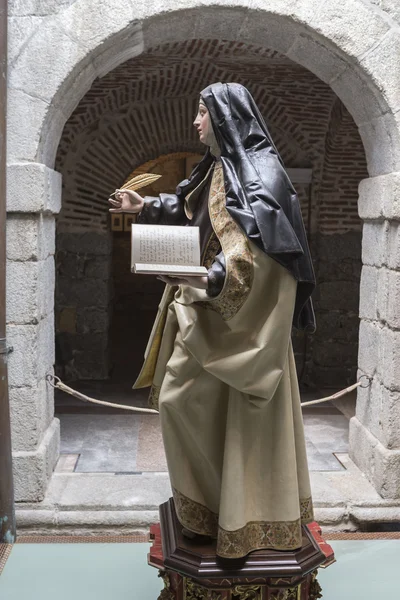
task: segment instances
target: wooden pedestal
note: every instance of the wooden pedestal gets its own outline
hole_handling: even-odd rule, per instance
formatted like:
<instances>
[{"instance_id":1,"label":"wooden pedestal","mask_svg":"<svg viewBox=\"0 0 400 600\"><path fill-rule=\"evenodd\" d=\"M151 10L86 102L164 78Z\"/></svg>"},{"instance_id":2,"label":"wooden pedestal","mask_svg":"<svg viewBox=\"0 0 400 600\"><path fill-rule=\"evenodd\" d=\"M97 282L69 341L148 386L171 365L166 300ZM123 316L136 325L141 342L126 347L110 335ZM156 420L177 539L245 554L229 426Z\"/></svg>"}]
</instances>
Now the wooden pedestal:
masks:
<instances>
[{"instance_id":1,"label":"wooden pedestal","mask_svg":"<svg viewBox=\"0 0 400 600\"><path fill-rule=\"evenodd\" d=\"M173 499L160 506L160 523L151 528L151 537L153 544L148 557L149 564L159 569L165 585L158 600L314 600L321 597L319 584L316 579L316 570L322 566L327 566L334 561L333 550L321 539L319 526L315 523L303 528L303 543L301 549L292 552L267 550L256 551L241 559L225 561L217 556L215 544L199 545L182 536L181 527L176 517Z\"/></svg>"}]
</instances>

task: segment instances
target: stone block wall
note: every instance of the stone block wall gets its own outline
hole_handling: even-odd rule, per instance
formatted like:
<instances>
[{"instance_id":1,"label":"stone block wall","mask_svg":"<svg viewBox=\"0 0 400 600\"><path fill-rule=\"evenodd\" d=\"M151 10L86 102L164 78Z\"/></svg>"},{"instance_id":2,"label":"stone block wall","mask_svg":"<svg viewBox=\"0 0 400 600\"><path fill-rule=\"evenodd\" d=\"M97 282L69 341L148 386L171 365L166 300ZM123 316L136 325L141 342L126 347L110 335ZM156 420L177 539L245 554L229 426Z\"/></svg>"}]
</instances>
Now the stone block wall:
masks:
<instances>
[{"instance_id":1,"label":"stone block wall","mask_svg":"<svg viewBox=\"0 0 400 600\"><path fill-rule=\"evenodd\" d=\"M53 213L59 209L61 179L59 174L41 165L33 163L26 165L18 163L9 166L7 186L7 343L14 348L9 357L9 394L10 398L15 494L16 500L33 501L42 500L59 451L59 422L54 417L54 401L52 388L47 385L45 377L48 373L52 374L55 357L54 348L55 223ZM29 182L30 196L20 193L24 181Z\"/></svg>"},{"instance_id":2,"label":"stone block wall","mask_svg":"<svg viewBox=\"0 0 400 600\"><path fill-rule=\"evenodd\" d=\"M312 358L308 377L314 385L342 388L356 381L359 328L359 303L360 291L362 222L357 212L358 185L367 175L367 171L364 150L353 120L340 101L336 101L333 106L328 131L326 135L323 168L316 209L317 213L318 230L313 239L313 252L316 262L317 287L314 298L317 323L317 330L312 339Z\"/></svg>"},{"instance_id":3,"label":"stone block wall","mask_svg":"<svg viewBox=\"0 0 400 600\"><path fill-rule=\"evenodd\" d=\"M118 384L126 383L128 390L136 378L142 365L144 353L160 300L165 286L153 276L133 275L130 270L131 241L129 232L114 232L113 241L112 275L113 291L113 296L110 335L110 377Z\"/></svg>"},{"instance_id":4,"label":"stone block wall","mask_svg":"<svg viewBox=\"0 0 400 600\"><path fill-rule=\"evenodd\" d=\"M400 24L400 6L397 0L370 0L371 3L383 11L387 13L391 18L395 20Z\"/></svg>"},{"instance_id":5,"label":"stone block wall","mask_svg":"<svg viewBox=\"0 0 400 600\"><path fill-rule=\"evenodd\" d=\"M362 469L366 471L381 495L386 498L400 498L400 384L399 380L400 362L400 172L364 180L360 187L360 214L365 221L362 251L363 266L361 278L360 327L359 374L371 378L371 386L359 390L356 415L351 421L350 436L352 457Z\"/></svg>"},{"instance_id":6,"label":"stone block wall","mask_svg":"<svg viewBox=\"0 0 400 600\"><path fill-rule=\"evenodd\" d=\"M83 233L59 232L57 236L56 268L57 274L56 297L56 373L65 380L108 379L110 369L109 356L109 337L112 283L111 278L111 262L112 242L110 233L88 231Z\"/></svg>"},{"instance_id":7,"label":"stone block wall","mask_svg":"<svg viewBox=\"0 0 400 600\"><path fill-rule=\"evenodd\" d=\"M361 232L350 231L345 233L325 235L319 232L316 237L314 245L317 262L317 279L318 283L314 297L314 305L316 313L317 329L312 339L312 358L308 373L308 380L318 387L341 388L356 382L359 324L358 310L360 287L361 259Z\"/></svg>"}]
</instances>

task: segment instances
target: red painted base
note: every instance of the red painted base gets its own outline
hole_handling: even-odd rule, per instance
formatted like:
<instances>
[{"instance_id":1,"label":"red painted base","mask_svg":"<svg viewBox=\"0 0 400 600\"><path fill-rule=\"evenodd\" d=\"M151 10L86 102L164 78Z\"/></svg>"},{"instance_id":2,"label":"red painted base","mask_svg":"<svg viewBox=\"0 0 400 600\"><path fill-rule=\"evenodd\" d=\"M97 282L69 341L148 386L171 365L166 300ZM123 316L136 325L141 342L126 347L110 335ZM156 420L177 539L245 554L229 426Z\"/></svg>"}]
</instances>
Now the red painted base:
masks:
<instances>
[{"instance_id":1,"label":"red painted base","mask_svg":"<svg viewBox=\"0 0 400 600\"><path fill-rule=\"evenodd\" d=\"M181 527L177 521L172 500L160 506L161 523L152 527L150 536L153 542L148 559L149 565L158 568L165 586L158 600L315 600L321 597L319 584L316 579L316 569L327 566L335 562L333 550L321 537L321 530L316 522L303 529L303 545L300 550L293 552L277 552L269 550L253 552L241 561L223 562L215 555L215 545L199 546L181 536Z\"/></svg>"}]
</instances>

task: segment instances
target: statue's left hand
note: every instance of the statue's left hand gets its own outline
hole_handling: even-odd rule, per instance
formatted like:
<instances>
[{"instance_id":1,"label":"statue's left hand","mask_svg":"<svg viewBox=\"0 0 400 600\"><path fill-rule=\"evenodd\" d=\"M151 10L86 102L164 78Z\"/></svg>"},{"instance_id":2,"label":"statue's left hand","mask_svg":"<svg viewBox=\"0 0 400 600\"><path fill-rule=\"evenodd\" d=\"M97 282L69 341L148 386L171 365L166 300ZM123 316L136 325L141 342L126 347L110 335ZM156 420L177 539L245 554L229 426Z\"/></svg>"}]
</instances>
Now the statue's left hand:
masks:
<instances>
[{"instance_id":1,"label":"statue's left hand","mask_svg":"<svg viewBox=\"0 0 400 600\"><path fill-rule=\"evenodd\" d=\"M208 276L199 277L199 276L176 277L161 275L156 278L171 286L184 285L188 285L195 288L202 289L208 289Z\"/></svg>"}]
</instances>

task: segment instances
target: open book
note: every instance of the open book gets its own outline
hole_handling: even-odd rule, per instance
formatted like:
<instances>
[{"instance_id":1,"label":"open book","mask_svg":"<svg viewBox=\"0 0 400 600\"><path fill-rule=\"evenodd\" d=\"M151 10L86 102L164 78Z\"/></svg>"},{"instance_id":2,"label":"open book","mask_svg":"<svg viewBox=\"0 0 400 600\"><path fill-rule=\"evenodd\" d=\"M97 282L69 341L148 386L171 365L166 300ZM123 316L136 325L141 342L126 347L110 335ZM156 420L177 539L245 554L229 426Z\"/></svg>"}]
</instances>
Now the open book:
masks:
<instances>
[{"instance_id":1,"label":"open book","mask_svg":"<svg viewBox=\"0 0 400 600\"><path fill-rule=\"evenodd\" d=\"M200 240L199 227L183 226L146 225L132 224L131 271L135 273L176 276L203 276L208 274L207 269L200 265Z\"/></svg>"}]
</instances>

